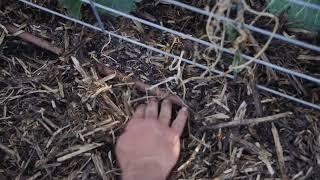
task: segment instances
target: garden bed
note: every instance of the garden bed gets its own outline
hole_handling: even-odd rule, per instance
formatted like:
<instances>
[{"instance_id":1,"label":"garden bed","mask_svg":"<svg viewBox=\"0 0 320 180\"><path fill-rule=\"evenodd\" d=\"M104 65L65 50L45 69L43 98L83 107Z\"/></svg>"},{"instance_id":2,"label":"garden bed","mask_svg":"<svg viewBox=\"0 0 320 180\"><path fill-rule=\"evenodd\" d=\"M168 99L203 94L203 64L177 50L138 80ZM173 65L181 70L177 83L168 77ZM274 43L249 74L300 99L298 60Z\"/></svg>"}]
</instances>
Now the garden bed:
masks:
<instances>
[{"instance_id":1,"label":"garden bed","mask_svg":"<svg viewBox=\"0 0 320 180\"><path fill-rule=\"evenodd\" d=\"M211 73L205 76L185 83L185 87L174 80L156 87L162 92L143 91L136 85L137 81L149 88L177 74L178 69L171 70L172 59L118 39L103 34L15 1L1 4L0 29L5 36L0 45L0 145L0 177L11 179L18 177L22 179L60 179L64 178L77 179L118 179L121 172L118 167L114 151L116 141L137 104L145 102L149 98L157 95L160 99L170 95L174 98L179 98L177 104L188 105L191 115L182 138L181 157L169 179L259 179L274 178L317 179L320 175L320 141L319 122L320 112L254 88L256 83L266 85L296 97L307 99L319 104L319 88L316 84L273 70L267 70L262 65L251 66L253 72L244 71L238 72L234 80ZM205 65L212 63L203 55L211 55L215 52L206 54L206 48L192 42L131 21L125 18L105 15L103 19L107 29L148 44L167 52L172 52L179 56L184 51L184 57ZM147 1L138 4L136 15L166 26L207 40L205 28L207 17L169 5ZM297 57L317 57L315 52L273 40L264 54L270 62L291 69L319 77L320 61ZM194 66L182 63L180 69L183 79L200 76L204 71ZM27 33L60 50L49 51L20 37ZM234 57L222 54L221 61L216 68L225 72L232 63ZM37 1L38 4L63 13L63 8L55 1ZM84 20L93 24L97 22L89 7L83 7L82 14ZM319 35L309 39L307 35L289 32L302 40L319 45ZM256 25L272 31L273 24L267 19L261 18ZM257 44L248 43L242 53L254 55ZM198 7L213 6L211 1L185 2ZM3 30L10 24L19 29L14 35ZM280 21L279 34L287 33L286 21ZM268 40L260 35L252 34L261 45ZM256 2L254 9L261 11L266 4ZM249 15L244 15L249 23L254 18ZM225 45L230 49L234 44L230 42ZM175 111L180 107L176 105Z\"/></svg>"}]
</instances>

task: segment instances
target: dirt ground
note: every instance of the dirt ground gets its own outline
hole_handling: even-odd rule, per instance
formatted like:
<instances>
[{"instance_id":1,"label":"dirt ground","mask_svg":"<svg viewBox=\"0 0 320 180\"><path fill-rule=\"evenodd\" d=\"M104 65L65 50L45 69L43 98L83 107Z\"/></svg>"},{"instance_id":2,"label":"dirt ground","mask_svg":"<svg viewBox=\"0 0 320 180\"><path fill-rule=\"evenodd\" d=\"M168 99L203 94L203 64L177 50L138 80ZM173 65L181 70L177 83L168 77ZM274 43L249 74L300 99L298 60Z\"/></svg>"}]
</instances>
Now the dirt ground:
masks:
<instances>
[{"instance_id":1,"label":"dirt ground","mask_svg":"<svg viewBox=\"0 0 320 180\"><path fill-rule=\"evenodd\" d=\"M0 179L119 179L121 172L118 167L114 151L116 141L137 104L142 103L155 95L143 92L135 85L134 80L139 80L148 85L153 85L177 74L177 70L170 69L172 59L118 39L109 37L82 26L33 8L16 1L0 2L0 159ZM163 91L179 96L191 111L191 116L182 138L181 158L168 179L320 179L320 112L285 99L256 89L255 82L315 103L320 104L320 90L319 85L275 71L268 70L264 67L250 65L251 73L244 71L238 72L234 81L209 72L205 77L187 82L184 86L174 80L159 86ZM179 56L184 50L184 57L206 65L212 63L208 57L216 53L197 44L120 17L102 16L107 29L175 54ZM208 18L176 7L151 1L139 2L135 15L208 41L206 23ZM317 53L274 40L264 53L270 62L320 78L320 64L318 60L298 59L303 55L316 57ZM59 56L19 37L24 31L49 42L53 46L63 50ZM310 43L320 45L319 34L310 38L309 34L293 33L288 30L285 19L281 18L278 34L287 33ZM201 69L182 63L182 79L186 79L199 76L203 73ZM33 2L57 11L63 12L63 8L55 1L38 0ZM223 55L216 68L225 72L232 62L232 56ZM207 0L191 1L183 1L201 8L215 5L214 1ZM89 7L82 8L83 20L95 24L95 19ZM262 18L255 23L258 26L272 31L272 24L268 19ZM242 52L251 55L255 54L255 45L246 42ZM108 67L116 70L126 77L120 77L115 73L105 74L98 67ZM5 30L8 24L15 25L20 31L12 35ZM253 8L261 11L266 5L261 1L249 1L255 4ZM267 39L261 35L253 34L259 44L265 43ZM254 17L245 13L246 21L250 22ZM235 44L227 41L225 47L234 48ZM228 122L235 122L233 126L224 126ZM252 121L257 123L240 123ZM176 105L175 112L180 107ZM231 12L230 17L236 16Z\"/></svg>"}]
</instances>

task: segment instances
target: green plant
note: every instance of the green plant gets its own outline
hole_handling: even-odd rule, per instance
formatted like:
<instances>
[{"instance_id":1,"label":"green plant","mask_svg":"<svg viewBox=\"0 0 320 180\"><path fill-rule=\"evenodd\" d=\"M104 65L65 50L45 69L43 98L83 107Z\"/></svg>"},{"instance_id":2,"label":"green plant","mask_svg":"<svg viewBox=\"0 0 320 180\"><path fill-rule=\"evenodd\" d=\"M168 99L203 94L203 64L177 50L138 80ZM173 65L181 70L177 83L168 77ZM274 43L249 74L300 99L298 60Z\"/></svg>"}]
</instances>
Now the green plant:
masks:
<instances>
[{"instance_id":1,"label":"green plant","mask_svg":"<svg viewBox=\"0 0 320 180\"><path fill-rule=\"evenodd\" d=\"M140 2L142 0L95 0L95 2L104 6L106 6L125 13L128 13L136 9L136 2ZM80 0L60 0L61 4L66 8L68 14L73 17L79 19L81 18L81 8L83 4L84 3ZM102 9L97 8L99 12L104 13L110 14L114 16L118 16L113 13L108 12Z\"/></svg>"},{"instance_id":2,"label":"green plant","mask_svg":"<svg viewBox=\"0 0 320 180\"><path fill-rule=\"evenodd\" d=\"M237 39L235 38L237 38L239 34L235 27L231 24L229 23L227 23L226 26L226 37L227 41L233 41Z\"/></svg>"},{"instance_id":3,"label":"green plant","mask_svg":"<svg viewBox=\"0 0 320 180\"><path fill-rule=\"evenodd\" d=\"M272 13L276 15L278 15L284 12L286 12L288 16L288 20L289 22L288 26L294 28L301 28L313 31L319 31L320 29L320 10L315 9L306 7L298 4L296 4L287 0L268 0L268 10ZM320 0L301 0L309 3L320 4Z\"/></svg>"},{"instance_id":4,"label":"green plant","mask_svg":"<svg viewBox=\"0 0 320 180\"><path fill-rule=\"evenodd\" d=\"M241 65L245 63L246 62L241 55L241 51L239 50L240 49L236 50L232 63L232 67L236 67ZM233 73L235 77L238 73L240 73L242 69L235 69L234 68Z\"/></svg>"}]
</instances>

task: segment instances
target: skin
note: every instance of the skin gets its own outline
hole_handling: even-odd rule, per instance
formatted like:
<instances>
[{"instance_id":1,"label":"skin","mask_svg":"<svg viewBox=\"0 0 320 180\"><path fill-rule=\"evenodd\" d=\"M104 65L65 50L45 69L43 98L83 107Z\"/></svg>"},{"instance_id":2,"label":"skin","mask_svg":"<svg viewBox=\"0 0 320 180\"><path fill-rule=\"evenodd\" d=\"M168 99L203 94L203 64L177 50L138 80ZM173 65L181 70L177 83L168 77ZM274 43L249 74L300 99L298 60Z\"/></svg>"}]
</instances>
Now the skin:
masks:
<instances>
[{"instance_id":1,"label":"skin","mask_svg":"<svg viewBox=\"0 0 320 180\"><path fill-rule=\"evenodd\" d=\"M146 104L139 105L128 124L124 132L119 139L116 146L116 152L117 158L123 173L122 180L134 180L138 179L141 180L145 179L152 180L163 180L167 177L179 158L180 148L180 137L182 133L188 117L188 113L187 108L183 108L179 111L177 116L170 126L170 122L172 113L172 103L168 100L164 100L161 104L160 112L158 112L159 101L152 100Z\"/></svg>"}]
</instances>

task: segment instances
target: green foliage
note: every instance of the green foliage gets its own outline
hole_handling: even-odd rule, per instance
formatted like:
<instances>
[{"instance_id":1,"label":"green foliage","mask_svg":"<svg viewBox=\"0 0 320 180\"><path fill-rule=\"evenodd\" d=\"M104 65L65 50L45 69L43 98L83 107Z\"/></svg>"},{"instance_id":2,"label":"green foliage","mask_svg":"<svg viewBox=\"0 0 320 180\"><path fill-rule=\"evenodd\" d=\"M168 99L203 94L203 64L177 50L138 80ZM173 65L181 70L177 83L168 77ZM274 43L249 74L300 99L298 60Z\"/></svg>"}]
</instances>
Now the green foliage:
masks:
<instances>
[{"instance_id":1,"label":"green foliage","mask_svg":"<svg viewBox=\"0 0 320 180\"><path fill-rule=\"evenodd\" d=\"M315 9L306 7L298 4L293 3L287 0L269 0L268 9L272 14L278 15L281 13L286 12L288 15L289 27L297 28L301 28L313 31L317 31L320 30L320 10ZM320 0L301 0L309 3L320 4Z\"/></svg>"},{"instance_id":2,"label":"green foliage","mask_svg":"<svg viewBox=\"0 0 320 180\"><path fill-rule=\"evenodd\" d=\"M118 10L125 13L128 13L135 10L136 8L136 2L140 2L140 0L95 0L96 3ZM87 3L84 3L80 0L60 0L61 4L67 9L67 13L71 16L75 18L80 19L81 17L81 6ZM105 14L110 14L114 16L118 16L116 14L112 13L111 13L100 8L98 8L98 11Z\"/></svg>"},{"instance_id":3,"label":"green foliage","mask_svg":"<svg viewBox=\"0 0 320 180\"><path fill-rule=\"evenodd\" d=\"M245 63L246 62L241 55L241 51L239 50L238 49L235 53L232 63L232 67L236 67ZM235 76L240 72L241 72L242 69L234 69L233 72Z\"/></svg>"},{"instance_id":4,"label":"green foliage","mask_svg":"<svg viewBox=\"0 0 320 180\"><path fill-rule=\"evenodd\" d=\"M120 11L126 13L130 13L130 12L135 10L136 9L136 5L134 0L96 0L95 2L104 6L106 6ZM117 15L113 13L107 12L105 10L101 9L98 10L103 13L108 13L112 15L117 16Z\"/></svg>"},{"instance_id":5,"label":"green foliage","mask_svg":"<svg viewBox=\"0 0 320 180\"><path fill-rule=\"evenodd\" d=\"M80 11L82 3L82 1L78 0L60 0L60 1L64 6L67 10L67 13L73 17L79 19L80 19L81 16Z\"/></svg>"},{"instance_id":6,"label":"green foliage","mask_svg":"<svg viewBox=\"0 0 320 180\"><path fill-rule=\"evenodd\" d=\"M232 24L228 23L226 25L226 37L227 41L232 41L236 40L236 39L238 36L238 32L234 26Z\"/></svg>"}]
</instances>

